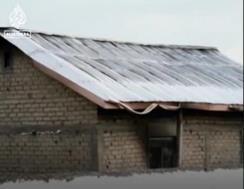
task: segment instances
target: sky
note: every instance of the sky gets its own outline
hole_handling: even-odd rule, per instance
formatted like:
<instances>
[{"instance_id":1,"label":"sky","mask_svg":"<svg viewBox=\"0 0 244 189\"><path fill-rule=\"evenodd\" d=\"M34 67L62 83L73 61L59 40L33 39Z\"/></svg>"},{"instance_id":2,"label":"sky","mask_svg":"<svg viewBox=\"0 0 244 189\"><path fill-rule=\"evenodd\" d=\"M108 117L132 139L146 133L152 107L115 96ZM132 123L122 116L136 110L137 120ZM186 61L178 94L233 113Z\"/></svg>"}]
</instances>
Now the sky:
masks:
<instances>
[{"instance_id":1,"label":"sky","mask_svg":"<svg viewBox=\"0 0 244 189\"><path fill-rule=\"evenodd\" d=\"M240 63L243 63L243 0L44 0L40 1L28 0L0 0L0 26L9 26L9 16L11 12L18 3L21 6L27 16L27 23L21 28L52 33L63 34L82 37L87 37L112 40L156 44L200 45L217 47L226 55Z\"/></svg>"}]
</instances>

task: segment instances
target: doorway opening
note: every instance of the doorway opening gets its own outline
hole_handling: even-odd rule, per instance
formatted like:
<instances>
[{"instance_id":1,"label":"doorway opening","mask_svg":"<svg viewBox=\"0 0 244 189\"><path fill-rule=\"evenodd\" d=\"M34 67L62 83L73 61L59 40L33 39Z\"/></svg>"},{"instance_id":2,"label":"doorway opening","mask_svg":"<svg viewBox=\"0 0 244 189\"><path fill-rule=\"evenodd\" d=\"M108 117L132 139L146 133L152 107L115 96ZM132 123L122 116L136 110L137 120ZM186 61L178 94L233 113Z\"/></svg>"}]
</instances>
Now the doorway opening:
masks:
<instances>
[{"instance_id":1,"label":"doorway opening","mask_svg":"<svg viewBox=\"0 0 244 189\"><path fill-rule=\"evenodd\" d=\"M177 161L178 155L177 144L176 127L176 123L169 122L165 121L166 122L161 122L161 124L153 124L148 127L148 157L148 164L150 169L171 168L176 168L177 166Z\"/></svg>"},{"instance_id":2,"label":"doorway opening","mask_svg":"<svg viewBox=\"0 0 244 189\"><path fill-rule=\"evenodd\" d=\"M149 149L150 157L149 164L151 169L168 168L173 168L177 166L176 162L177 158L176 137L161 137L159 138L150 138L149 145Z\"/></svg>"}]
</instances>

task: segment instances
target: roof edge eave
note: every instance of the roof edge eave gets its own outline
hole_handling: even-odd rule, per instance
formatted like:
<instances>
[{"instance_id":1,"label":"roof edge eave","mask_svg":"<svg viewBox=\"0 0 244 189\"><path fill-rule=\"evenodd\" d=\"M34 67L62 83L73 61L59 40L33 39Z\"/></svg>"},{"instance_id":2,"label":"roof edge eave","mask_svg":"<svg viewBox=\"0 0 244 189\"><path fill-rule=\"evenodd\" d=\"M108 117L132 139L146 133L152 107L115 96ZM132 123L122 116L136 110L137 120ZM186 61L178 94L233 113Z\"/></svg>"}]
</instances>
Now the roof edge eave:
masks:
<instances>
[{"instance_id":1,"label":"roof edge eave","mask_svg":"<svg viewBox=\"0 0 244 189\"><path fill-rule=\"evenodd\" d=\"M157 107L170 111L175 111L181 109L190 109L207 111L218 112L243 112L243 104L218 104L208 103L188 102L123 102L119 103L113 102L107 102L110 104L114 104L113 108L109 107L103 107L106 109L126 109L131 112L140 114L145 111L145 112L149 112L145 110L150 110L150 112Z\"/></svg>"}]
</instances>

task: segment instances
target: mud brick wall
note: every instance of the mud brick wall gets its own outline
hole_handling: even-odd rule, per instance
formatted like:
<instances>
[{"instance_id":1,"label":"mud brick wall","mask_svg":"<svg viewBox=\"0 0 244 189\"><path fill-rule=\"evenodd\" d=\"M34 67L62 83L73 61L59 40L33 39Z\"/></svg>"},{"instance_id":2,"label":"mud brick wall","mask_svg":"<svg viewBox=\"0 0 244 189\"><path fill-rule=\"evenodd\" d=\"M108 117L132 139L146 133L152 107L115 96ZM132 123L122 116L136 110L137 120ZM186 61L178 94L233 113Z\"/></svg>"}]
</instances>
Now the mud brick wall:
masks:
<instances>
[{"instance_id":1,"label":"mud brick wall","mask_svg":"<svg viewBox=\"0 0 244 189\"><path fill-rule=\"evenodd\" d=\"M183 137L183 153L182 168L198 169L228 168L241 167L241 154L243 149L241 149L241 129L243 126L243 120L241 116L237 117L226 114L221 116L184 116Z\"/></svg>"},{"instance_id":2,"label":"mud brick wall","mask_svg":"<svg viewBox=\"0 0 244 189\"><path fill-rule=\"evenodd\" d=\"M118 127L103 129L101 133L102 135L99 142L101 142L99 146L100 150L102 151L100 155L101 157L101 166L100 170L103 172L110 173L123 172L138 171L146 169L146 165L147 163L146 158L146 154L145 139L143 135L143 132L139 130L136 126L126 126L122 127Z\"/></svg>"},{"instance_id":3,"label":"mud brick wall","mask_svg":"<svg viewBox=\"0 0 244 189\"><path fill-rule=\"evenodd\" d=\"M6 127L12 125L16 126L27 125L58 125L56 126L65 125L67 126L72 125L76 125L86 123L96 123L97 108L94 104L87 100L53 79L50 78L35 68L32 64L32 60L28 58L23 54L15 49L13 52L12 68L5 71L4 70L0 72L0 126ZM2 52L0 54L0 61L3 61Z\"/></svg>"},{"instance_id":4,"label":"mud brick wall","mask_svg":"<svg viewBox=\"0 0 244 189\"><path fill-rule=\"evenodd\" d=\"M20 174L27 173L25 174L38 173L50 173L72 171L87 171L92 170L93 164L94 163L92 151L92 142L93 144L91 133L87 132L83 132L78 134L68 134L62 133L64 134L50 133L45 132L36 135L28 134L0 135L0 174Z\"/></svg>"},{"instance_id":5,"label":"mud brick wall","mask_svg":"<svg viewBox=\"0 0 244 189\"><path fill-rule=\"evenodd\" d=\"M79 171L94 170L96 165L96 156L94 155L96 148L94 134L91 142L91 132L79 132L79 130L91 126L90 129L97 121L97 106L53 79L47 76L33 66L32 61L22 53L13 48L12 61L12 66L9 70L0 70L0 173L10 172L15 173L55 172L60 171ZM78 134L63 131L68 128L74 132L78 131ZM0 47L0 61L3 61L3 53ZM57 130L62 134L55 134Z\"/></svg>"}]
</instances>

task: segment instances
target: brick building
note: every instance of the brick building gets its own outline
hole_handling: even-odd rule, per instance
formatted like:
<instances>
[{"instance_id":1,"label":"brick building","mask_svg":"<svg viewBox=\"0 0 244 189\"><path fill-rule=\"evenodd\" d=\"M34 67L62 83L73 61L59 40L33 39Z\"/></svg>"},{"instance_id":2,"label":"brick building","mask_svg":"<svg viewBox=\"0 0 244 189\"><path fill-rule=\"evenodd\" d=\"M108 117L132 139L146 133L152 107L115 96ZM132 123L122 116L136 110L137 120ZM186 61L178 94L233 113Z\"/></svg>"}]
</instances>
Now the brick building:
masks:
<instances>
[{"instance_id":1,"label":"brick building","mask_svg":"<svg viewBox=\"0 0 244 189\"><path fill-rule=\"evenodd\" d=\"M115 172L128 172L167 168L196 169L232 168L242 167L243 139L243 67L224 56L217 49L209 47L148 45L86 39L32 32L31 37L24 35L22 30L4 28L0 30L0 173L13 172L43 173L65 171L95 171L108 173Z\"/></svg>"}]
</instances>

